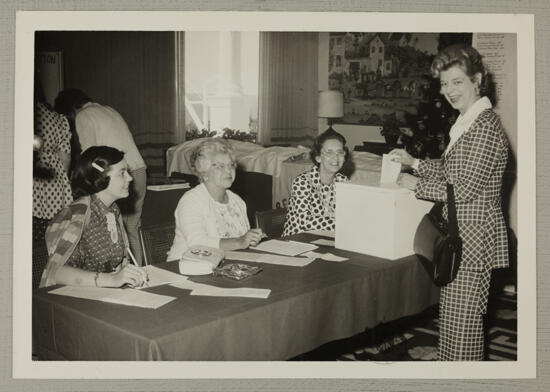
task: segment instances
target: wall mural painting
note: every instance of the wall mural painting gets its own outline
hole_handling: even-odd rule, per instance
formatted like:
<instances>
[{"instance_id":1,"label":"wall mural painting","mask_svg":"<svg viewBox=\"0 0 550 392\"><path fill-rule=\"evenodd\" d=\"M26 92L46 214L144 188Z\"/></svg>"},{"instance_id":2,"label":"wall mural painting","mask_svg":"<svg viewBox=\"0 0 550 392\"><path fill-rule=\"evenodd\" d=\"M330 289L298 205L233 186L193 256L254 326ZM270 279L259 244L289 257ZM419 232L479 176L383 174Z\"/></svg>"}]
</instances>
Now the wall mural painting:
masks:
<instances>
[{"instance_id":1,"label":"wall mural painting","mask_svg":"<svg viewBox=\"0 0 550 392\"><path fill-rule=\"evenodd\" d=\"M424 99L432 81L430 73L430 66L438 47L440 33L343 33L329 33L329 88L342 91L345 99L344 117L338 121L345 124L370 125L380 126L389 121L396 122L400 126L407 126L406 114L417 115L419 103Z\"/></svg>"}]
</instances>

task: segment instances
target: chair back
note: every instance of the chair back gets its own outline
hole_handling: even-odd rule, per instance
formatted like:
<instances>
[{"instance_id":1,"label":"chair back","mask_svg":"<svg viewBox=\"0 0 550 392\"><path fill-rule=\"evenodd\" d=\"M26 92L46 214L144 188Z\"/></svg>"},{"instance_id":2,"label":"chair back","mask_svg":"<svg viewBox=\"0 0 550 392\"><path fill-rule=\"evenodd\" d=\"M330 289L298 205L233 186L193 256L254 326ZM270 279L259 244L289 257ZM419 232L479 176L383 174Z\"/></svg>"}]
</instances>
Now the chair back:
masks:
<instances>
[{"instance_id":1,"label":"chair back","mask_svg":"<svg viewBox=\"0 0 550 392\"><path fill-rule=\"evenodd\" d=\"M33 241L32 248L32 286L33 290L38 289L39 285L43 272L48 261L48 254L46 245L44 241Z\"/></svg>"},{"instance_id":2,"label":"chair back","mask_svg":"<svg viewBox=\"0 0 550 392\"><path fill-rule=\"evenodd\" d=\"M255 213L256 227L261 229L267 236L271 238L278 237L282 236L287 210L284 208L277 208L279 209L274 209L262 211L258 211Z\"/></svg>"},{"instance_id":3,"label":"chair back","mask_svg":"<svg viewBox=\"0 0 550 392\"><path fill-rule=\"evenodd\" d=\"M173 242L175 234L175 224L172 223L167 224L143 227L140 228L140 237L146 264L154 264L166 261L167 254Z\"/></svg>"}]
</instances>

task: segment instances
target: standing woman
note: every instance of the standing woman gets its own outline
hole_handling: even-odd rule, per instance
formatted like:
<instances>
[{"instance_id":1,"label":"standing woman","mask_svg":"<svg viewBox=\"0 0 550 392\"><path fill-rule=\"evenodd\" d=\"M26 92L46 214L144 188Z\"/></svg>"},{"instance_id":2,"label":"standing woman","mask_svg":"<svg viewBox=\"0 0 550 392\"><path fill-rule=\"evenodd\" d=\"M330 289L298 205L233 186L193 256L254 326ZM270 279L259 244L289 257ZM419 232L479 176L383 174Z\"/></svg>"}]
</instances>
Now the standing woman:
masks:
<instances>
[{"instance_id":1,"label":"standing woman","mask_svg":"<svg viewBox=\"0 0 550 392\"><path fill-rule=\"evenodd\" d=\"M439 360L475 361L484 359L484 341L483 316L486 312L491 270L508 266L508 249L506 228L501 205L501 185L508 154L508 143L498 117L492 109L492 104L486 96L488 84L486 72L479 53L473 47L451 46L440 52L432 63L432 74L440 79L441 92L449 102L460 114L450 132L450 141L440 161L421 161L413 158L403 150L393 150L394 160L411 166L418 177L402 173L401 184L415 192L416 198L447 202L446 183L452 183L454 187L459 233L463 241L462 260L456 279L441 290L439 317L440 332L439 345ZM447 203L442 215L447 220Z\"/></svg>"},{"instance_id":2,"label":"standing woman","mask_svg":"<svg viewBox=\"0 0 550 392\"><path fill-rule=\"evenodd\" d=\"M35 83L35 93L36 97L34 108L34 134L43 142L35 155L36 168L41 170L35 170L33 177L33 240L43 242L46 229L49 222L58 212L73 201L68 173L71 162L71 148L70 144L71 136L69 123L66 117L53 111L44 102L39 83Z\"/></svg>"},{"instance_id":3,"label":"standing woman","mask_svg":"<svg viewBox=\"0 0 550 392\"><path fill-rule=\"evenodd\" d=\"M49 258L40 283L40 288L58 284L84 286L109 287L119 287L124 285L139 286L143 285L147 277L142 269L130 264L128 251L129 243L116 200L128 197L130 183L133 179L128 173L128 169L123 152L111 147L103 146L95 146L85 150L76 164L72 177L72 186L77 200L57 214L48 227L46 234L46 241Z\"/></svg>"},{"instance_id":4,"label":"standing woman","mask_svg":"<svg viewBox=\"0 0 550 392\"><path fill-rule=\"evenodd\" d=\"M336 204L335 189L335 183L348 181L347 177L340 172L345 162L350 159L349 151L345 145L347 141L341 134L330 128L315 139L310 155L314 166L311 170L296 177L292 184L288 210L284 227L283 236L288 236L310 230L320 230L335 231L335 208Z\"/></svg>"}]
</instances>

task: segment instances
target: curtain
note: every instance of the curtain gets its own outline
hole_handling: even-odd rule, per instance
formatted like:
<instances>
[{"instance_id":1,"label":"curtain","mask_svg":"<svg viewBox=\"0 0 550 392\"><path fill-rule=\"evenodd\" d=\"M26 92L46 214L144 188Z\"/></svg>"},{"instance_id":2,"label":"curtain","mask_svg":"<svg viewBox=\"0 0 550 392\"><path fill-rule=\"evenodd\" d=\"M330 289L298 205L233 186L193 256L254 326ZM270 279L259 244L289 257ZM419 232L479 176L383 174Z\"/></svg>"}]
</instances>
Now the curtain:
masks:
<instances>
[{"instance_id":1,"label":"curtain","mask_svg":"<svg viewBox=\"0 0 550 392\"><path fill-rule=\"evenodd\" d=\"M259 123L258 140L262 145L277 144L310 144L317 134L318 123L317 116L318 70L318 32L261 32L260 38L259 113Z\"/></svg>"},{"instance_id":2,"label":"curtain","mask_svg":"<svg viewBox=\"0 0 550 392\"><path fill-rule=\"evenodd\" d=\"M138 31L45 31L37 33L37 49L42 50L53 49L63 51L65 87L79 88L86 92L94 102L111 106L119 112L127 122L136 143L148 166L148 176L165 174L164 150L173 144L182 141L184 136L185 121L180 109L183 91L183 33Z\"/></svg>"}]
</instances>

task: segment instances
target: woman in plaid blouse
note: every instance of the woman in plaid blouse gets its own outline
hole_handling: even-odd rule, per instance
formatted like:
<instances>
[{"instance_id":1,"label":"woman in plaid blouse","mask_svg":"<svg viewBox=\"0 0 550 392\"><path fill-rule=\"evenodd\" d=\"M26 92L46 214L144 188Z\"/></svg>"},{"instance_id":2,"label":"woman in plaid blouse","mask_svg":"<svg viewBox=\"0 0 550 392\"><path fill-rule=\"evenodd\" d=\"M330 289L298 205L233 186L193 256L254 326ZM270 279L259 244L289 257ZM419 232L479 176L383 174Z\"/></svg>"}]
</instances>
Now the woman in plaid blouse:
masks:
<instances>
[{"instance_id":1,"label":"woman in plaid blouse","mask_svg":"<svg viewBox=\"0 0 550 392\"><path fill-rule=\"evenodd\" d=\"M438 352L440 360L484 360L484 341L483 316L486 312L491 270L508 266L508 254L507 233L501 205L501 192L502 178L508 155L508 142L501 126L499 118L492 109L491 102L486 96L488 84L486 72L479 53L474 48L465 46L452 46L441 51L435 58L431 66L432 74L440 79L441 93L460 114L450 132L450 141L440 161L421 161L412 157L403 150L393 150L394 160L413 167L415 175L402 174L400 183L415 192L417 198L446 202L446 182L454 184L459 234L463 241L462 260L456 280L441 289L439 324L440 332ZM447 219L446 204L443 210L443 217Z\"/></svg>"}]
</instances>

